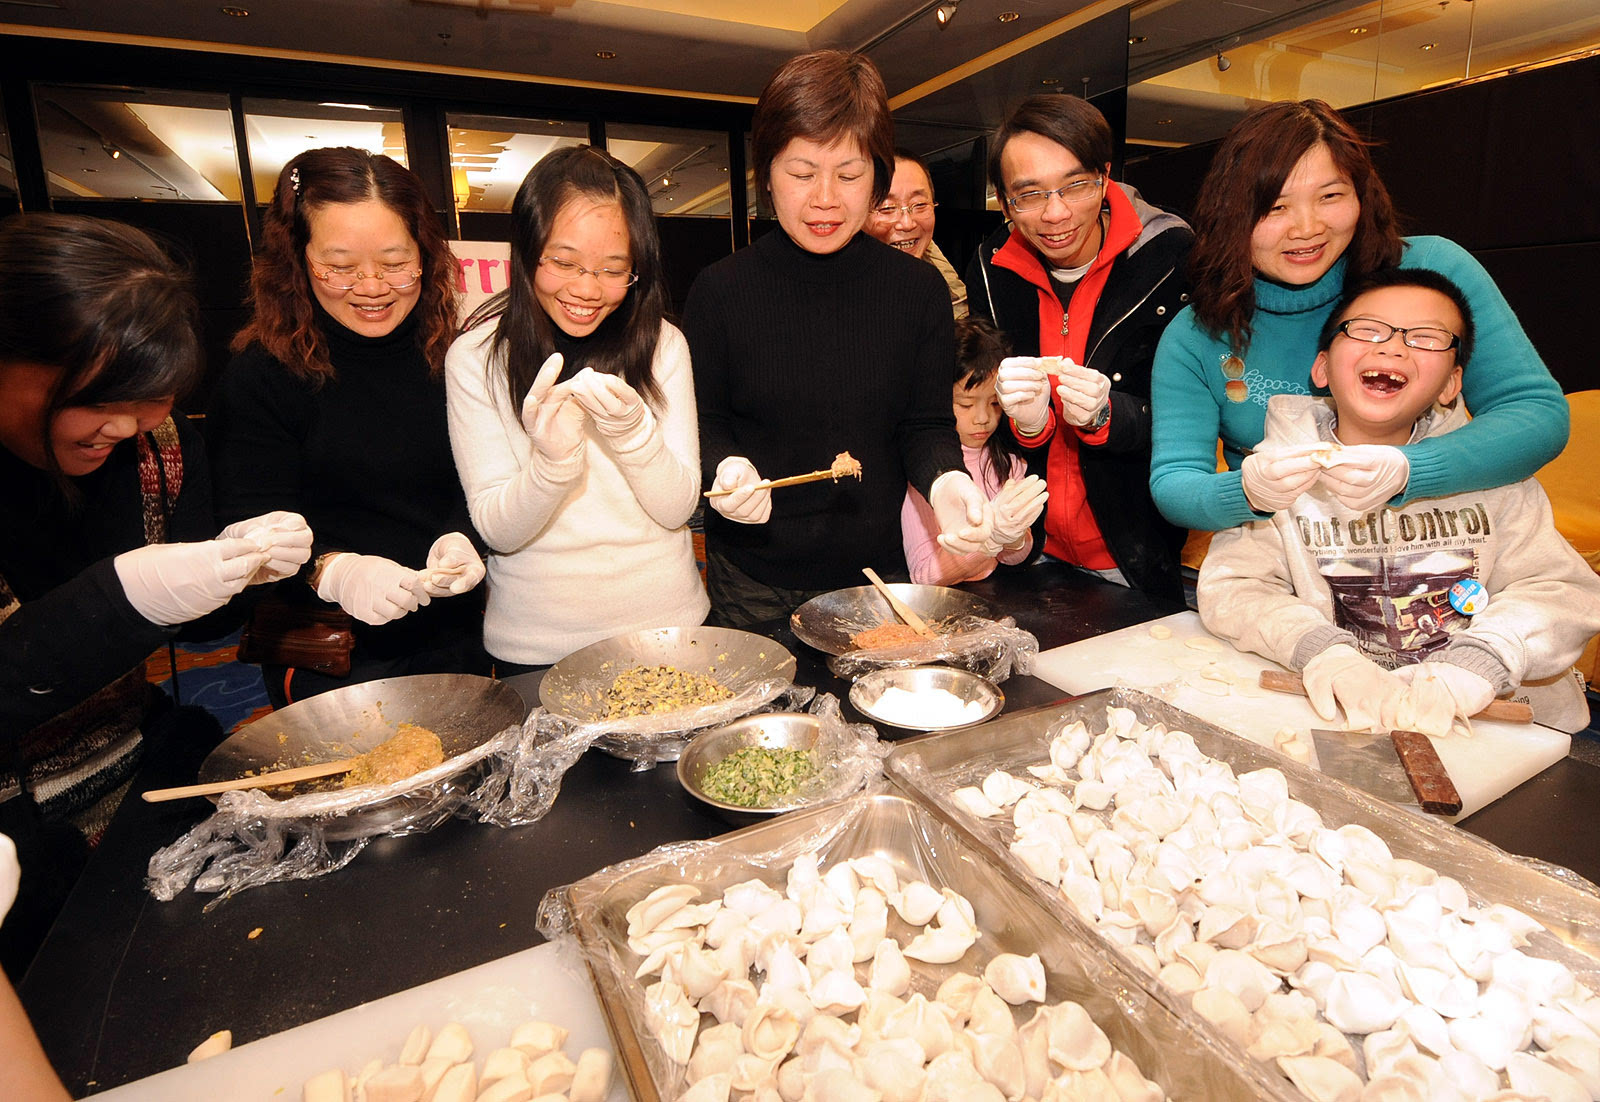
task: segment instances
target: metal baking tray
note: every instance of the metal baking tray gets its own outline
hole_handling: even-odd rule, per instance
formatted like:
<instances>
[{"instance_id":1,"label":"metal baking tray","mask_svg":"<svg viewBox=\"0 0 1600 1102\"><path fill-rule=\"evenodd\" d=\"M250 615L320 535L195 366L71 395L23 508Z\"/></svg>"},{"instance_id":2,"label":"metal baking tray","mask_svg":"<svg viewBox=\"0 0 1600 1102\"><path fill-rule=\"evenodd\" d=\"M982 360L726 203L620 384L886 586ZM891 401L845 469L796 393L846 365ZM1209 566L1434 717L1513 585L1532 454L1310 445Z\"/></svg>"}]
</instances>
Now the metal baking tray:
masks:
<instances>
[{"instance_id":1,"label":"metal baking tray","mask_svg":"<svg viewBox=\"0 0 1600 1102\"><path fill-rule=\"evenodd\" d=\"M1065 899L1032 877L1008 852L1013 827L1009 815L982 820L961 810L949 797L956 788L977 783L995 768L1032 780L1025 767L1048 761L1048 730L1061 717L1081 718L1093 733L1104 729L1106 707L1130 708L1142 722L1187 731L1202 752L1230 764L1237 774L1271 766L1286 775L1290 795L1316 809L1329 828L1356 822L1382 836L1395 857L1416 860L1460 881L1476 903L1505 903L1540 921L1548 932L1533 934L1528 952L1560 961L1592 988L1600 981L1600 894L1590 882L1558 866L1516 857L1456 827L1382 801L1136 690L1112 687L1070 701L1003 716L979 728L923 736L896 743L884 764L892 782L931 808L962 835L1005 866L1070 927L1094 934Z\"/></svg>"},{"instance_id":2,"label":"metal baking tray","mask_svg":"<svg viewBox=\"0 0 1600 1102\"><path fill-rule=\"evenodd\" d=\"M874 854L889 860L900 874L959 891L972 902L982 936L958 963L936 966L911 961L914 988L931 998L942 980L956 971L980 972L989 959L1000 952L1039 953L1046 967L1049 1002L1068 998L1080 1002L1114 1043L1171 1097L1189 1100L1293 1099L1284 1082L1235 1057L1149 991L1127 964L1058 920L1020 881L957 831L912 800L894 794L863 795L821 808L798 812L706 842L669 846L555 891L541 909L541 930L554 904L577 935L611 1029L620 1066L638 1102L674 1099L683 1090L682 1069L667 1059L642 1019L643 984L632 977L641 959L627 947L625 911L657 887L686 881L701 886L701 900L715 897L731 885L756 876L782 890L788 867L800 853L816 852L823 868L856 855ZM912 929L893 917L890 932L904 942ZM1020 1007L1019 1025L1033 1012Z\"/></svg>"}]
</instances>

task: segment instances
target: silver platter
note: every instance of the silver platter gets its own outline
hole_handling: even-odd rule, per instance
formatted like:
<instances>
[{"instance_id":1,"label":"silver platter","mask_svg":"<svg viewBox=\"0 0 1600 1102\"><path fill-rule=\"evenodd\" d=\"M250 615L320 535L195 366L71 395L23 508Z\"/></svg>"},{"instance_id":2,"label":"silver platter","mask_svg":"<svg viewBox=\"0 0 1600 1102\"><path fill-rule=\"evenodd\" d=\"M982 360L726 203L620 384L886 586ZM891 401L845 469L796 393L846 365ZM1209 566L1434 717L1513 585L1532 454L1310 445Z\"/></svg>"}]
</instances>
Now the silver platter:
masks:
<instances>
[{"instance_id":1,"label":"silver platter","mask_svg":"<svg viewBox=\"0 0 1600 1102\"><path fill-rule=\"evenodd\" d=\"M600 722L606 710L606 693L618 675L636 667L661 665L712 678L737 695L747 694L742 711L730 715L727 704L702 705L665 713L609 721L612 732L595 745L603 750L632 758L629 742L660 742L661 735L652 732L687 731L730 721L774 699L792 684L797 662L784 646L765 636L730 628L700 626L651 629L603 640L576 651L549 668L540 684L540 704L550 713L580 722ZM659 761L676 760L678 747L658 747L649 755Z\"/></svg>"},{"instance_id":2,"label":"silver platter","mask_svg":"<svg viewBox=\"0 0 1600 1102\"><path fill-rule=\"evenodd\" d=\"M794 634L809 646L836 657L853 649L851 635L888 623L898 623L898 618L883 596L871 585L831 591L809 600L792 613L790 623ZM987 602L967 592L952 588L892 582L889 587L900 600L931 624L963 616L975 616L994 620L994 610Z\"/></svg>"},{"instance_id":3,"label":"silver platter","mask_svg":"<svg viewBox=\"0 0 1600 1102\"><path fill-rule=\"evenodd\" d=\"M214 749L200 766L198 784L231 779L250 773L319 763L367 752L395 734L398 723L407 722L430 729L440 737L447 759L479 746L511 724L520 724L528 710L516 690L502 681L468 674L433 674L384 679L348 686L296 702L247 724Z\"/></svg>"}]
</instances>

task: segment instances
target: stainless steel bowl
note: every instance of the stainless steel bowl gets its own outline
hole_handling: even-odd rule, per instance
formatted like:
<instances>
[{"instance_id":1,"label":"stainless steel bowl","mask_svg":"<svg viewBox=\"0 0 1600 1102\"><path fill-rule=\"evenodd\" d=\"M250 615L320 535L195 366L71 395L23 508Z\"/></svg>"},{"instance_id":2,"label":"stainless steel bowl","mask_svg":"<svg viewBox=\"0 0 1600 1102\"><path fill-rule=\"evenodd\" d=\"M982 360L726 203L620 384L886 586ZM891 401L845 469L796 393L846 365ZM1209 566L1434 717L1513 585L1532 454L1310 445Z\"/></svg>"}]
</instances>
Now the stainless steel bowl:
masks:
<instances>
[{"instance_id":1,"label":"stainless steel bowl","mask_svg":"<svg viewBox=\"0 0 1600 1102\"><path fill-rule=\"evenodd\" d=\"M871 585L831 591L807 601L792 613L790 623L795 635L808 645L829 655L840 655L854 649L851 635L888 623L898 623L898 618L883 596ZM957 617L971 615L993 620L995 612L987 602L969 593L953 588L892 582L888 587L915 612L931 624Z\"/></svg>"},{"instance_id":2,"label":"stainless steel bowl","mask_svg":"<svg viewBox=\"0 0 1600 1102\"><path fill-rule=\"evenodd\" d=\"M733 723L699 733L687 744L677 762L677 777L688 792L706 804L724 820L741 826L764 820L770 816L808 806L829 798L826 781L826 762L818 761L821 785L767 806L749 807L724 802L707 793L703 787L706 774L727 756L742 748L749 747L789 750L816 750L821 729L821 722L811 715L796 713L766 713L744 718Z\"/></svg>"},{"instance_id":3,"label":"stainless steel bowl","mask_svg":"<svg viewBox=\"0 0 1600 1102\"><path fill-rule=\"evenodd\" d=\"M736 695L747 694L741 711L729 712L727 704L702 705L670 712L608 721L611 732L595 744L601 749L624 757L634 757L633 744L652 742L651 755L658 761L675 760L681 747L662 746L660 737L646 732L667 730L690 731L727 722L773 700L792 684L796 666L794 656L771 638L735 629L702 626L645 630L596 642L573 653L549 668L540 684L540 703L550 713L584 723L604 719L607 692L618 675L636 667L662 665L713 678Z\"/></svg>"},{"instance_id":4,"label":"stainless steel bowl","mask_svg":"<svg viewBox=\"0 0 1600 1102\"><path fill-rule=\"evenodd\" d=\"M1003 693L994 683L968 671L942 666L922 666L884 669L865 674L852 685L849 695L852 706L875 722L906 730L929 731L953 730L977 725L997 715L1005 703ZM896 687L915 694L940 690L952 694L964 703L977 700L984 708L979 717L941 725L915 724L886 716L879 710L882 696L888 689Z\"/></svg>"},{"instance_id":5,"label":"stainless steel bowl","mask_svg":"<svg viewBox=\"0 0 1600 1102\"><path fill-rule=\"evenodd\" d=\"M366 752L394 735L398 724L405 721L431 730L439 736L447 759L477 747L508 726L521 723L528 709L515 689L501 681L467 674L434 674L385 679L347 686L296 702L249 723L214 749L201 765L196 783L227 780L258 772L335 760Z\"/></svg>"}]
</instances>

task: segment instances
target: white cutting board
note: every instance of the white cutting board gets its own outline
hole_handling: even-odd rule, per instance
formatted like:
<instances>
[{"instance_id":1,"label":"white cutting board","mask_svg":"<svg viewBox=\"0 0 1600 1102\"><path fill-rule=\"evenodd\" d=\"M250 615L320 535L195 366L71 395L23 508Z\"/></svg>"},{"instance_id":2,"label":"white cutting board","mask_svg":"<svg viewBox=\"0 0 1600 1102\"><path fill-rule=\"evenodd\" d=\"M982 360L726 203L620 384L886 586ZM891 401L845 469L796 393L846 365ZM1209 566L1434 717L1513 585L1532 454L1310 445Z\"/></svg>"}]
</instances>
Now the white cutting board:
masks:
<instances>
[{"instance_id":1,"label":"white cutting board","mask_svg":"<svg viewBox=\"0 0 1600 1102\"><path fill-rule=\"evenodd\" d=\"M303 1081L329 1068L340 1067L353 1076L373 1057L392 1064L412 1027L425 1022L434 1032L451 1021L461 1022L472 1035L478 1067L488 1053L507 1044L514 1027L530 1019L548 1020L571 1031L563 1049L574 1062L585 1048L602 1047L614 1052L588 975L575 944L549 942L241 1046L209 1060L176 1068L94 1095L109 1102L300 1102ZM627 1097L623 1074L614 1066L609 1102L623 1102Z\"/></svg>"},{"instance_id":2,"label":"white cutting board","mask_svg":"<svg viewBox=\"0 0 1600 1102\"><path fill-rule=\"evenodd\" d=\"M1215 725L1272 748L1278 731L1295 730L1309 743L1309 730L1333 725L1317 716L1304 698L1260 689L1257 683L1260 670L1284 668L1259 656L1240 652L1206 632L1195 612L1183 612L1045 651L1034 660L1033 675L1073 695L1121 685L1146 692ZM1571 736L1536 724L1473 721L1474 736L1432 740L1463 800L1462 817L1482 808L1567 755ZM1226 695L1216 695L1223 686L1202 676L1206 665L1213 662L1235 678ZM1157 624L1170 630L1171 638L1157 639L1150 631ZM1196 649L1188 640L1204 640L1208 649Z\"/></svg>"}]
</instances>

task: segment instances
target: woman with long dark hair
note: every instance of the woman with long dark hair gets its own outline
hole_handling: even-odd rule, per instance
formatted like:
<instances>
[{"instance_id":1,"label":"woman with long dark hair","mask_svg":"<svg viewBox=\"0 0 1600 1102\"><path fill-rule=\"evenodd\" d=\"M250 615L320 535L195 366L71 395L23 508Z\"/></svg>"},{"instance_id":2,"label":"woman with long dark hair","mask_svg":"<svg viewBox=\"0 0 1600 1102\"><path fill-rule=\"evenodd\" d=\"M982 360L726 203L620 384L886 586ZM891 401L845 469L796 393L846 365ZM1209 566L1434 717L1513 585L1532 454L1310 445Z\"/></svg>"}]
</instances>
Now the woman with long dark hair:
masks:
<instances>
[{"instance_id":1,"label":"woman with long dark hair","mask_svg":"<svg viewBox=\"0 0 1600 1102\"><path fill-rule=\"evenodd\" d=\"M1568 404L1492 279L1463 248L1441 237L1401 237L1393 204L1372 162L1367 143L1338 112L1320 100L1268 104L1238 123L1216 151L1196 204L1192 304L1166 329L1155 361L1151 491L1162 512L1176 525L1214 531L1268 516L1320 480L1357 511L1512 483L1527 477L1562 450L1568 431ZM1319 332L1347 284L1376 270L1393 266L1435 270L1462 288L1478 325L1479 346L1461 392L1474 420L1455 432L1401 446L1344 448L1336 466L1325 467L1311 451L1259 451L1269 397L1279 393L1308 394ZM1373 379L1371 387L1395 389L1401 379ZM1219 437L1228 471L1215 470Z\"/></svg>"},{"instance_id":2,"label":"woman with long dark hair","mask_svg":"<svg viewBox=\"0 0 1600 1102\"><path fill-rule=\"evenodd\" d=\"M688 349L681 333L665 320L666 289L649 194L635 171L605 152L583 145L552 151L528 173L514 201L508 289L481 307L450 351L447 366L451 442L474 522L492 550L484 643L509 668L550 664L590 642L638 629L701 624L708 607L687 525L698 499L699 444Z\"/></svg>"},{"instance_id":3,"label":"woman with long dark hair","mask_svg":"<svg viewBox=\"0 0 1600 1102\"><path fill-rule=\"evenodd\" d=\"M751 125L755 178L771 199L779 226L747 248L703 270L691 289L683 322L695 360L706 486L717 491L706 518L707 582L716 622L734 626L780 618L817 593L859 583L863 566L902 579L908 577L898 517L908 482L931 503L945 550L965 555L986 547L993 533L994 509L966 471L954 427L948 385L954 338L950 298L939 272L861 231L889 191L894 170L892 126L883 79L865 55L821 50L791 59L767 82ZM840 452L848 452L861 464L861 481L821 481L773 492L762 481L828 467Z\"/></svg>"},{"instance_id":4,"label":"woman with long dark hair","mask_svg":"<svg viewBox=\"0 0 1600 1102\"><path fill-rule=\"evenodd\" d=\"M304 151L286 163L266 215L251 283L252 318L233 341L237 356L222 376L210 424L218 515L224 520L271 507L305 514L317 536L312 563L302 576L279 586L272 625L324 619L332 604L355 621L347 673L322 672L265 656L262 672L275 705L338 687L384 677L433 672L489 672L481 644L481 595L462 597L484 577L461 490L450 459L442 379L445 354L455 333L455 265L420 179L390 158L349 147ZM270 635L260 609L251 627L259 639Z\"/></svg>"},{"instance_id":5,"label":"woman with long dark hair","mask_svg":"<svg viewBox=\"0 0 1600 1102\"><path fill-rule=\"evenodd\" d=\"M25 214L0 223L0 536L0 829L14 836L23 852L23 890L0 938L0 963L13 970L24 962L73 880L89 845L103 832L168 703L145 679L145 658L179 633L210 639L231 626L192 623L221 608L248 585L291 575L310 556L311 534L300 517L282 513L243 520L218 534L212 515L210 481L198 436L172 406L197 380L202 369L195 302L186 272L141 231L112 222L54 214Z\"/></svg>"}]
</instances>

